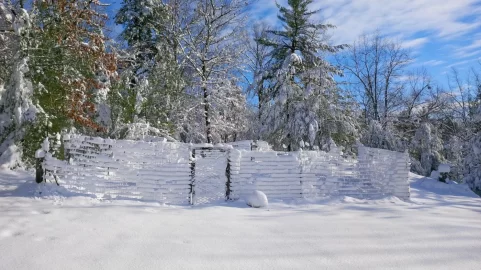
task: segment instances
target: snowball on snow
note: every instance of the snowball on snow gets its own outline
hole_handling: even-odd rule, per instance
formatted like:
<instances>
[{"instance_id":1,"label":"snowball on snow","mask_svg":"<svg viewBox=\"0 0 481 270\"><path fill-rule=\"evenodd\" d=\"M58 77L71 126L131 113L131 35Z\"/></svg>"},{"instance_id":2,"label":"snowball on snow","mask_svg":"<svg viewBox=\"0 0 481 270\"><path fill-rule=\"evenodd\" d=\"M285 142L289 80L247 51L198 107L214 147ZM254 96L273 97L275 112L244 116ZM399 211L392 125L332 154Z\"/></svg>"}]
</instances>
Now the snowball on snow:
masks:
<instances>
[{"instance_id":1,"label":"snowball on snow","mask_svg":"<svg viewBox=\"0 0 481 270\"><path fill-rule=\"evenodd\" d=\"M251 194L247 196L246 201L247 205L248 205L255 208L265 207L268 205L268 201L267 197L263 192L255 190L252 194Z\"/></svg>"},{"instance_id":2,"label":"snowball on snow","mask_svg":"<svg viewBox=\"0 0 481 270\"><path fill-rule=\"evenodd\" d=\"M438 168L438 171L441 173L449 173L450 171L450 165L448 164L440 164Z\"/></svg>"}]
</instances>

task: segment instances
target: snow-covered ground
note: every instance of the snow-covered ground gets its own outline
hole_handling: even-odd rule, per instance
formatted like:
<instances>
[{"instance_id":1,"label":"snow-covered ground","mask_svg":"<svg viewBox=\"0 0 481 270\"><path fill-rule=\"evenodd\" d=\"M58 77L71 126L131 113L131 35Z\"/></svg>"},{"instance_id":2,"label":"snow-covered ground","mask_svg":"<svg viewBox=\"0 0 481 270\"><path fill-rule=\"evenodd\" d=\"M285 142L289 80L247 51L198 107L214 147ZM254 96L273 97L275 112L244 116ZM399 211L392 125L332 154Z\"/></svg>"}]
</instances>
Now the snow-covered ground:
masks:
<instances>
[{"instance_id":1,"label":"snow-covered ground","mask_svg":"<svg viewBox=\"0 0 481 270\"><path fill-rule=\"evenodd\" d=\"M464 185L444 184L414 175L410 175L412 198L408 203L392 197L374 201L364 201L346 197L312 202L269 202L268 208L250 209L241 202L229 203L198 207L170 206L134 201L104 201L72 194L61 196L51 190L44 190L42 197L34 195L37 188L31 177L24 173L0 171L0 269L464 269L481 269L481 200Z\"/></svg>"}]
</instances>

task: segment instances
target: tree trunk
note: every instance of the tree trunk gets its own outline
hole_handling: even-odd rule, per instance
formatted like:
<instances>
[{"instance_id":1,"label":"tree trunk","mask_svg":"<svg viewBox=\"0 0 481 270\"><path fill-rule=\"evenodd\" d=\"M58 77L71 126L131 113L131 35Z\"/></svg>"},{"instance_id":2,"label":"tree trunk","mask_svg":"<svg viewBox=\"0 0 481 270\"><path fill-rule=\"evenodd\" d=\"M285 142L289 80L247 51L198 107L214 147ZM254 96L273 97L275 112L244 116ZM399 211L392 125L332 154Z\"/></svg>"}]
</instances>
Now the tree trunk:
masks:
<instances>
[{"instance_id":1,"label":"tree trunk","mask_svg":"<svg viewBox=\"0 0 481 270\"><path fill-rule=\"evenodd\" d=\"M388 112L388 91L387 87L386 87L384 95L385 95L384 104L384 122L388 121L387 120Z\"/></svg>"},{"instance_id":2,"label":"tree trunk","mask_svg":"<svg viewBox=\"0 0 481 270\"><path fill-rule=\"evenodd\" d=\"M207 87L205 84L206 82L205 75L207 72L205 64L203 64L202 67L203 76L204 84L202 88L203 92L204 109L204 113L206 128L206 133L207 143L212 143L211 125L210 118L210 108L208 100L208 96Z\"/></svg>"},{"instance_id":3,"label":"tree trunk","mask_svg":"<svg viewBox=\"0 0 481 270\"><path fill-rule=\"evenodd\" d=\"M212 143L211 126L209 114L209 110L210 110L208 101L208 97L207 88L205 87L203 87L203 91L204 107L204 112L206 128L206 133L207 143Z\"/></svg>"},{"instance_id":4,"label":"tree trunk","mask_svg":"<svg viewBox=\"0 0 481 270\"><path fill-rule=\"evenodd\" d=\"M263 91L262 86L258 92L258 121L259 127L257 136L257 140L261 140L261 131L263 126L262 119L262 110L263 94L262 96Z\"/></svg>"},{"instance_id":5,"label":"tree trunk","mask_svg":"<svg viewBox=\"0 0 481 270\"><path fill-rule=\"evenodd\" d=\"M286 105L287 110L286 119L286 125L289 125L290 118L289 103L289 98L287 94ZM286 138L287 136L287 143L288 143L287 147L287 151L290 152L292 151L291 138L290 130L288 129L287 129L288 131Z\"/></svg>"}]
</instances>

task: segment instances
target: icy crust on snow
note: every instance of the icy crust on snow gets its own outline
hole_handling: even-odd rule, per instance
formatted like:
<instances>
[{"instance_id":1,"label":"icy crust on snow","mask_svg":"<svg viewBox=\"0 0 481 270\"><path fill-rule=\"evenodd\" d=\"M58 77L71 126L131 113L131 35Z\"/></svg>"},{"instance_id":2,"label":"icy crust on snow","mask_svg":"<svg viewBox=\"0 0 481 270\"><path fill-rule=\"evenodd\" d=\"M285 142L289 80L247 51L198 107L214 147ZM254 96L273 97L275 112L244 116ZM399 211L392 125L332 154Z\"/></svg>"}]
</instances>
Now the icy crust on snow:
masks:
<instances>
[{"instance_id":1,"label":"icy crust on snow","mask_svg":"<svg viewBox=\"0 0 481 270\"><path fill-rule=\"evenodd\" d=\"M408 154L368 148L360 146L358 159L343 159L340 149L334 148L329 153L318 151L287 152L238 150L246 147L246 143L228 145L188 144L165 142L149 142L105 139L74 135L64 137L66 161L57 160L50 154L48 141L44 141L41 152L36 153L38 157L45 156L44 165L48 181L59 180L60 184L74 192L92 194L100 197L113 198L125 198L157 201L174 204L185 203L202 204L227 199L234 200L247 197L256 190L260 190L266 194L269 199L285 200L308 199L331 196L345 196L365 199L394 196L404 199L409 198L409 187L407 181L409 171Z\"/></svg>"}]
</instances>

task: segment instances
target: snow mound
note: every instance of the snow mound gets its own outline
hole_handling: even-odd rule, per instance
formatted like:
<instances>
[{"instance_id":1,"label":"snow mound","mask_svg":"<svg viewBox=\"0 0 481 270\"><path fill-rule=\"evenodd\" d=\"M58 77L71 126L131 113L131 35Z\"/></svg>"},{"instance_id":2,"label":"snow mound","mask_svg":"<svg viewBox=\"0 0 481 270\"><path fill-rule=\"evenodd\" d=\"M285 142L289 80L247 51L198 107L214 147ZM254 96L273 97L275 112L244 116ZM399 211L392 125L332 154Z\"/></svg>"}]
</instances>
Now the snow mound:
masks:
<instances>
[{"instance_id":1,"label":"snow mound","mask_svg":"<svg viewBox=\"0 0 481 270\"><path fill-rule=\"evenodd\" d=\"M435 170L433 170L430 175L430 179L431 178L438 180L440 178L440 174L439 171Z\"/></svg>"},{"instance_id":2,"label":"snow mound","mask_svg":"<svg viewBox=\"0 0 481 270\"><path fill-rule=\"evenodd\" d=\"M258 208L263 207L267 207L268 203L268 201L267 197L263 192L255 190L251 195L247 196L246 201L247 205L251 207Z\"/></svg>"},{"instance_id":3,"label":"snow mound","mask_svg":"<svg viewBox=\"0 0 481 270\"><path fill-rule=\"evenodd\" d=\"M450 165L448 164L440 164L438 168L438 171L441 173L449 173L450 171Z\"/></svg>"}]
</instances>

